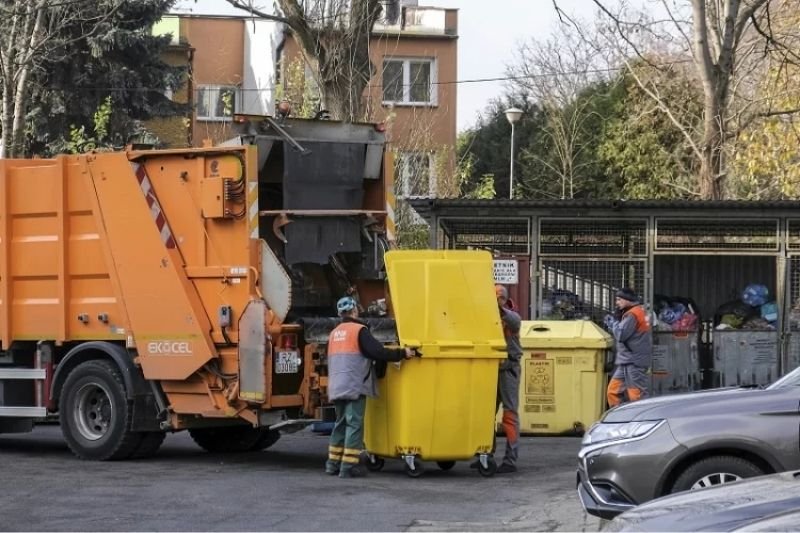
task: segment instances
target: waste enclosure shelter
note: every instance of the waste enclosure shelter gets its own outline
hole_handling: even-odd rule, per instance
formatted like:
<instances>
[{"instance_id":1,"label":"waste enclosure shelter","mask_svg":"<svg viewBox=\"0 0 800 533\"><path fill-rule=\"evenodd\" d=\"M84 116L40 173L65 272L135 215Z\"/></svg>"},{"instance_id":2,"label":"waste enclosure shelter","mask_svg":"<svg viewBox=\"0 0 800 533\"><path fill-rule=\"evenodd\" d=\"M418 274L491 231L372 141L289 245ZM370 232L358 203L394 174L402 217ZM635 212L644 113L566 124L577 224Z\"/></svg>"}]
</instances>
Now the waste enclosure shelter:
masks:
<instances>
[{"instance_id":1,"label":"waste enclosure shelter","mask_svg":"<svg viewBox=\"0 0 800 533\"><path fill-rule=\"evenodd\" d=\"M617 201L565 200L543 201L509 200L414 199L409 203L431 225L430 247L442 249L483 249L504 260L516 257L530 265L530 276L519 276L520 282L528 282L529 301L518 301L533 320L564 320L588 318L601 325L604 315L613 312L615 291L628 286L640 294L654 324L653 395L660 395L726 385L767 384L800 364L800 201Z\"/></svg>"}]
</instances>

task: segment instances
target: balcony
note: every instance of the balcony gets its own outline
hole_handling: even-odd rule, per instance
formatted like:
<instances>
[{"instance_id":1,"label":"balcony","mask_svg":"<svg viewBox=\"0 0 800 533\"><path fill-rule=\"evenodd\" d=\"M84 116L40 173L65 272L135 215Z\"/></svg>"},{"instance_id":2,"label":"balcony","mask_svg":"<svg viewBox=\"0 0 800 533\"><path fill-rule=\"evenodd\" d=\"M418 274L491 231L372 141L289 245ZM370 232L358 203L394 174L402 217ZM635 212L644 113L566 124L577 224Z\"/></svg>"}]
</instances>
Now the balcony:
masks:
<instances>
[{"instance_id":1,"label":"balcony","mask_svg":"<svg viewBox=\"0 0 800 533\"><path fill-rule=\"evenodd\" d=\"M393 34L399 33L426 36L457 36L457 10L431 7L420 7L405 6L395 9L386 9L372 30L376 33Z\"/></svg>"}]
</instances>

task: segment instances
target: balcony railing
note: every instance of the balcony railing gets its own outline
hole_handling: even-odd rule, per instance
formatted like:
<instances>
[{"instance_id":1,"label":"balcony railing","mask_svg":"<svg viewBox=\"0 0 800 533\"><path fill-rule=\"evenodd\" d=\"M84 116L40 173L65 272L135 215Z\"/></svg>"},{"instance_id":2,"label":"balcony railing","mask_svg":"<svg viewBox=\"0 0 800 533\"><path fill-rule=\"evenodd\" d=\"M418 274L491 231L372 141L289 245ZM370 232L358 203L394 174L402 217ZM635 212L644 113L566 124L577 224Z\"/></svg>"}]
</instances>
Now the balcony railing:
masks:
<instances>
[{"instance_id":1,"label":"balcony railing","mask_svg":"<svg viewBox=\"0 0 800 533\"><path fill-rule=\"evenodd\" d=\"M391 9L384 10L383 17L375 24L373 32L392 33L398 32L428 35L456 35L456 29L447 27L446 15L447 10L443 8L421 7L404 6L395 11Z\"/></svg>"}]
</instances>

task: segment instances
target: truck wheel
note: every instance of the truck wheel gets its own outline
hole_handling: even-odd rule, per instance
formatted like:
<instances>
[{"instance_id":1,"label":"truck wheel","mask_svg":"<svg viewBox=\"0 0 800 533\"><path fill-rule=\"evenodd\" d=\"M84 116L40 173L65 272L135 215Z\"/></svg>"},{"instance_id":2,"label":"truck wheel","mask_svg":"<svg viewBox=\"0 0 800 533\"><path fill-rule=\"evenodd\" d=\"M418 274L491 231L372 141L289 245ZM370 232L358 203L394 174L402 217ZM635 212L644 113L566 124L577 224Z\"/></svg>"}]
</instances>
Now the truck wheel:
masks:
<instances>
[{"instance_id":1,"label":"truck wheel","mask_svg":"<svg viewBox=\"0 0 800 533\"><path fill-rule=\"evenodd\" d=\"M254 451L259 451L267 449L276 443L281 437L281 432L277 430L261 429L261 436L254 447L251 449Z\"/></svg>"},{"instance_id":2,"label":"truck wheel","mask_svg":"<svg viewBox=\"0 0 800 533\"><path fill-rule=\"evenodd\" d=\"M154 456L157 452L165 439L167 433L163 432L143 432L140 444L131 455L130 458L148 458Z\"/></svg>"},{"instance_id":3,"label":"truck wheel","mask_svg":"<svg viewBox=\"0 0 800 533\"><path fill-rule=\"evenodd\" d=\"M693 463L681 473L672 486L671 493L698 489L732 482L747 478L761 475L765 473L761 468L747 460L738 457L721 455L706 458Z\"/></svg>"},{"instance_id":4,"label":"truck wheel","mask_svg":"<svg viewBox=\"0 0 800 533\"><path fill-rule=\"evenodd\" d=\"M260 450L268 447L275 443L280 436L279 432L277 438L267 430L260 428L254 428L250 426L226 426L222 427L189 429L190 434L195 443L208 452L217 453L235 453Z\"/></svg>"},{"instance_id":5,"label":"truck wheel","mask_svg":"<svg viewBox=\"0 0 800 533\"><path fill-rule=\"evenodd\" d=\"M82 459L97 460L114 460L128 458L142 441L141 433L131 431L132 405L127 399L123 378L115 364L102 360L90 360L79 365L67 376L60 395L60 421L63 435L69 447L75 455Z\"/></svg>"}]
</instances>

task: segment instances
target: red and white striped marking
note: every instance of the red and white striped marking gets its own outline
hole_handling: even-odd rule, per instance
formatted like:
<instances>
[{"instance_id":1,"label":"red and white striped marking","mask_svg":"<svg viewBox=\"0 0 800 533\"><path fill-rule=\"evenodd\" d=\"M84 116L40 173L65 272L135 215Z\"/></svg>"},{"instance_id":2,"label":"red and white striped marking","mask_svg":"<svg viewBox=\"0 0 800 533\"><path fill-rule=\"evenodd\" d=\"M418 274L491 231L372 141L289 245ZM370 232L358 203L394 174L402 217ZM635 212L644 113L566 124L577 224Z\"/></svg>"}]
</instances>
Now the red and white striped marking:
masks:
<instances>
[{"instance_id":1,"label":"red and white striped marking","mask_svg":"<svg viewBox=\"0 0 800 533\"><path fill-rule=\"evenodd\" d=\"M150 208L151 215L159 230L162 241L167 248L176 248L176 242L158 201L155 195L144 165L133 162L132 166L142 191Z\"/></svg>"}]
</instances>

